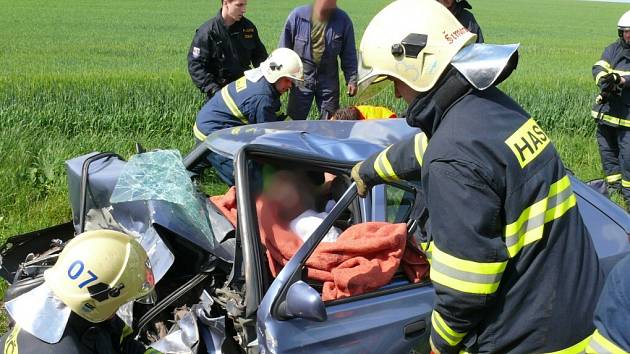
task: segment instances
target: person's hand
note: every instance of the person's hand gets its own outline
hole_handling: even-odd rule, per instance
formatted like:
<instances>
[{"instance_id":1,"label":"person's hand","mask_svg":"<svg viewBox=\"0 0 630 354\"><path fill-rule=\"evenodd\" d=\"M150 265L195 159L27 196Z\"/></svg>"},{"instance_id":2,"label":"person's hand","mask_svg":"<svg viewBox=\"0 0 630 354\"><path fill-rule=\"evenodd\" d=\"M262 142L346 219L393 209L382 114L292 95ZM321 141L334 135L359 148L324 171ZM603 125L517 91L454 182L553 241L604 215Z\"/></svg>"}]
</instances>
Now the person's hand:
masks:
<instances>
[{"instance_id":1,"label":"person's hand","mask_svg":"<svg viewBox=\"0 0 630 354\"><path fill-rule=\"evenodd\" d=\"M362 164L362 162L361 162L354 166L351 173L351 178L353 179L357 186L358 194L359 196L364 198L367 194L369 186L365 183L361 177L359 172Z\"/></svg>"},{"instance_id":2,"label":"person's hand","mask_svg":"<svg viewBox=\"0 0 630 354\"><path fill-rule=\"evenodd\" d=\"M625 85L626 80L624 76L620 76L620 85Z\"/></svg>"},{"instance_id":3,"label":"person's hand","mask_svg":"<svg viewBox=\"0 0 630 354\"><path fill-rule=\"evenodd\" d=\"M357 93L358 89L356 84L352 83L347 85L347 93L349 97L354 97Z\"/></svg>"}]
</instances>

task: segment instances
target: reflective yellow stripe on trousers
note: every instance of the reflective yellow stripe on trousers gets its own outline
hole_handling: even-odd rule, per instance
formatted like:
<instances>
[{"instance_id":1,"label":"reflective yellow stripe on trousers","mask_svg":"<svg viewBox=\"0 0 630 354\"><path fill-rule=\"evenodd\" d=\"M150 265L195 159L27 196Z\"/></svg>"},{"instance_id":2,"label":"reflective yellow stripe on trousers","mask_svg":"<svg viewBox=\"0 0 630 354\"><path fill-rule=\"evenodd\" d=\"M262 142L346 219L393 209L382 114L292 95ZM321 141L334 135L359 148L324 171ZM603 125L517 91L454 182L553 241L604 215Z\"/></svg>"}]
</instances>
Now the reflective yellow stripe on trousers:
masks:
<instances>
[{"instance_id":1,"label":"reflective yellow stripe on trousers","mask_svg":"<svg viewBox=\"0 0 630 354\"><path fill-rule=\"evenodd\" d=\"M612 175L605 177L605 181L608 183L613 183L620 182L622 179L622 174L615 174L613 175Z\"/></svg>"},{"instance_id":2,"label":"reflective yellow stripe on trousers","mask_svg":"<svg viewBox=\"0 0 630 354\"><path fill-rule=\"evenodd\" d=\"M522 248L541 239L543 235L545 224L561 217L576 204L576 198L572 190L569 177L566 176L557 182L551 185L547 196L524 210L516 221L511 224L506 226L505 235L505 240L510 258L516 256Z\"/></svg>"},{"instance_id":3,"label":"reflective yellow stripe on trousers","mask_svg":"<svg viewBox=\"0 0 630 354\"><path fill-rule=\"evenodd\" d=\"M224 101L228 108L232 114L234 116L240 120L243 124L247 124L249 123L247 119L243 114L238 108L238 107L230 95L229 92L228 87L230 86L226 86L222 89L221 90L221 94Z\"/></svg>"},{"instance_id":4,"label":"reflective yellow stripe on trousers","mask_svg":"<svg viewBox=\"0 0 630 354\"><path fill-rule=\"evenodd\" d=\"M600 116L598 112L594 111L592 111L592 117L595 119L601 119L604 121L620 126L626 127L630 127L630 120L625 119L603 114Z\"/></svg>"},{"instance_id":5,"label":"reflective yellow stripe on trousers","mask_svg":"<svg viewBox=\"0 0 630 354\"><path fill-rule=\"evenodd\" d=\"M623 354L628 353L619 347L613 342L604 337L597 329L591 338L590 342L586 348L586 353L595 353L599 354L604 353L619 354Z\"/></svg>"}]
</instances>

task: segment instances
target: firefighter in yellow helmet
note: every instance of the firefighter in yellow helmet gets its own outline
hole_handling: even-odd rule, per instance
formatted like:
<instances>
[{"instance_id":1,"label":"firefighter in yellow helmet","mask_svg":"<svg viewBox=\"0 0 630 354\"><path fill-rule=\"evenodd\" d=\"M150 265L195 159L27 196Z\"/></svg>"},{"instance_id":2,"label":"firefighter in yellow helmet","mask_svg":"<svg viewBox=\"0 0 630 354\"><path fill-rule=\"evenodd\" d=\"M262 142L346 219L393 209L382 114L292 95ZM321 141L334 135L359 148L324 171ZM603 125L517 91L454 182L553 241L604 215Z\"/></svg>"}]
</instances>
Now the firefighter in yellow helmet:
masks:
<instances>
[{"instance_id":1,"label":"firefighter in yellow helmet","mask_svg":"<svg viewBox=\"0 0 630 354\"><path fill-rule=\"evenodd\" d=\"M390 4L372 19L365 32L360 47L360 89L366 91L393 81L396 96L408 102L407 123L425 132L390 147L355 166L351 174L364 197L374 185L401 180L421 180L428 219L422 245L431 262L430 276L436 292L435 306L431 319L431 346L435 353L458 353L462 350L472 353L577 353L584 350L593 331L593 311L603 284L603 280L594 246L579 212L569 176L549 137L535 120L515 102L496 87L516 67L517 47L475 44L476 37L458 22L449 11L434 0L399 0Z\"/></svg>"},{"instance_id":2,"label":"firefighter in yellow helmet","mask_svg":"<svg viewBox=\"0 0 630 354\"><path fill-rule=\"evenodd\" d=\"M44 283L27 293L9 301L5 305L16 326L0 340L0 352L14 354L113 354L160 353L132 339L130 335L133 331L114 315L123 304L151 295L154 285L154 278L147 254L140 244L130 236L119 232L107 230L98 230L83 233L70 241L62 251L55 265L44 273Z\"/></svg>"}]
</instances>

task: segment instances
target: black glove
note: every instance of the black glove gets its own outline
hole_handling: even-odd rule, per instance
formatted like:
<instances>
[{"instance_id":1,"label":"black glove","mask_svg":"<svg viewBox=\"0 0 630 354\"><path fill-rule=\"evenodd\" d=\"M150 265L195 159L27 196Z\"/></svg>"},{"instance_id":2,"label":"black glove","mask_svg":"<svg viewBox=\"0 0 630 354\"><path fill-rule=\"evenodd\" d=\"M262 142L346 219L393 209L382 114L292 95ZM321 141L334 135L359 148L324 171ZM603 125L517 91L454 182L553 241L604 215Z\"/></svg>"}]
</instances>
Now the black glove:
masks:
<instances>
[{"instance_id":1,"label":"black glove","mask_svg":"<svg viewBox=\"0 0 630 354\"><path fill-rule=\"evenodd\" d=\"M607 92L611 93L618 89L618 88L621 83L621 76L617 73L611 73L604 76L599 80L598 85L602 92Z\"/></svg>"}]
</instances>

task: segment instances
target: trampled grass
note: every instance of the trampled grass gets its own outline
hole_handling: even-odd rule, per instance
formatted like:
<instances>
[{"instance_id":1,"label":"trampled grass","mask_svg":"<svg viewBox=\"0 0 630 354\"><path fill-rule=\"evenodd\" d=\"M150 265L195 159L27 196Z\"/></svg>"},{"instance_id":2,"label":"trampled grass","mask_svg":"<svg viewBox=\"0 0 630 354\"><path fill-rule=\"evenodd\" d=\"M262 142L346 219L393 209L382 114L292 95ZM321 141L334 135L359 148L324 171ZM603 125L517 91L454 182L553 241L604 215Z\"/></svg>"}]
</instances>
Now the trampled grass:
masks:
<instances>
[{"instance_id":1,"label":"trampled grass","mask_svg":"<svg viewBox=\"0 0 630 354\"><path fill-rule=\"evenodd\" d=\"M186 152L192 147L191 125L203 99L190 82L186 66L186 54L195 28L215 13L218 1L114 0L99 2L80 0L45 1L41 0L0 1L0 238L69 220L70 213L65 184L63 160L92 151L115 151L127 156L132 153L134 143L139 142L150 148L176 148ZM593 136L594 124L588 117L595 90L590 74L591 65L597 60L604 47L615 39L617 18L627 9L627 5L555 0L473 1L476 15L483 27L487 41L493 43L522 43L520 68L503 87L533 115L552 135L568 166L584 179L600 177L599 158ZM274 49L287 14L296 2L285 0L250 0L248 17L255 22L269 50ZM340 6L347 10L354 20L358 42L369 19L389 0L340 0ZM403 111L403 104L384 94L377 101ZM353 102L343 97L344 104Z\"/></svg>"}]
</instances>

